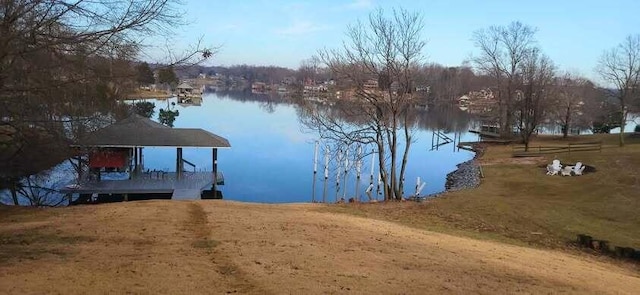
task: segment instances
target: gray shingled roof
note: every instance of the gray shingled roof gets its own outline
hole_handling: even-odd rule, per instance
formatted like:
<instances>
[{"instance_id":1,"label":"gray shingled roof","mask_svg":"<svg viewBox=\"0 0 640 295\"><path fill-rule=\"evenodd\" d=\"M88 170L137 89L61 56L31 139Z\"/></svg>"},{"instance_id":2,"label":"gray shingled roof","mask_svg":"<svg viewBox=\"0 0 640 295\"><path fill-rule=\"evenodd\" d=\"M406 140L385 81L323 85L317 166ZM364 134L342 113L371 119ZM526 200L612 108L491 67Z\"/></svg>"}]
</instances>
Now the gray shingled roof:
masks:
<instances>
[{"instance_id":1,"label":"gray shingled roof","mask_svg":"<svg viewBox=\"0 0 640 295\"><path fill-rule=\"evenodd\" d=\"M177 86L177 89L193 89L193 87L185 82L181 83L181 84Z\"/></svg>"},{"instance_id":2,"label":"gray shingled roof","mask_svg":"<svg viewBox=\"0 0 640 295\"><path fill-rule=\"evenodd\" d=\"M222 137L202 129L190 128L171 128L141 116L135 114L123 120L94 132L79 141L78 146L97 147L196 147L229 148L230 146L228 140Z\"/></svg>"}]
</instances>

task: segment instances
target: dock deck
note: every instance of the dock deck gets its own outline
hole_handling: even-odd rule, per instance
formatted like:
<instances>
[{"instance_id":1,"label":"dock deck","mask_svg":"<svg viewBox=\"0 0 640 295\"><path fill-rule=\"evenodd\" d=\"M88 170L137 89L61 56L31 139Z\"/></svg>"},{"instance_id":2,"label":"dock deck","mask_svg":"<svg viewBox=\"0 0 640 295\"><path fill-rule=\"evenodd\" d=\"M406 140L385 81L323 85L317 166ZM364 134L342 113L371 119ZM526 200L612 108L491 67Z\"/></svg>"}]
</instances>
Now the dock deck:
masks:
<instances>
[{"instance_id":1,"label":"dock deck","mask_svg":"<svg viewBox=\"0 0 640 295\"><path fill-rule=\"evenodd\" d=\"M492 138L500 138L500 134L496 132L493 132L481 130L475 130L471 129L467 131L470 133L472 133L480 135L481 137Z\"/></svg>"},{"instance_id":2,"label":"dock deck","mask_svg":"<svg viewBox=\"0 0 640 295\"><path fill-rule=\"evenodd\" d=\"M76 184L69 185L60 190L64 193L92 194L94 193L103 194L151 194L174 193L174 191L184 192L178 194L183 199L195 194L199 195L203 190L211 189L213 182L213 172L185 172L181 179L177 179L177 174L174 172L152 172L143 174L124 180L113 180L87 181L78 185ZM222 184L224 180L222 173L218 172L217 184Z\"/></svg>"}]
</instances>

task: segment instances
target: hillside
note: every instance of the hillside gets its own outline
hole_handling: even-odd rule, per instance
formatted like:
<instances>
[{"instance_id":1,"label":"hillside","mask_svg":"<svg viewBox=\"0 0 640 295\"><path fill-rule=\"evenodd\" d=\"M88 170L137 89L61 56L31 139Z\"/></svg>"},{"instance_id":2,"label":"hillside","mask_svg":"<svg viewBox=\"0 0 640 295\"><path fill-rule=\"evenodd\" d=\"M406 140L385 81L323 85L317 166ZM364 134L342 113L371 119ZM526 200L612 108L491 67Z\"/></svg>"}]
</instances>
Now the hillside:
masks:
<instances>
[{"instance_id":1,"label":"hillside","mask_svg":"<svg viewBox=\"0 0 640 295\"><path fill-rule=\"evenodd\" d=\"M549 250L541 250L447 235L394 223L326 211L329 205L271 205L249 204L215 200L190 202L150 201L50 209L0 207L0 294L36 294L49 293L72 294L102 293L173 294L223 293L276 294L314 294L335 293L378 294L515 293L633 293L640 289L640 278L637 272L624 265L611 265L597 258Z\"/></svg>"}]
</instances>

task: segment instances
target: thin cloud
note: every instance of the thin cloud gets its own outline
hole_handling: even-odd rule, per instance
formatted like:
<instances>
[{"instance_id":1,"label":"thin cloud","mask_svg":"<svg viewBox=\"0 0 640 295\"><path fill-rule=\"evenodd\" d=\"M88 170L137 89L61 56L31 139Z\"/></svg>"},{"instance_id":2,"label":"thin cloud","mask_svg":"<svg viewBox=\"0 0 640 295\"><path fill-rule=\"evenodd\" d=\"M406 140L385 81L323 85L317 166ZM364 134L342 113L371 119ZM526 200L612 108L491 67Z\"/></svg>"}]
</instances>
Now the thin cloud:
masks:
<instances>
[{"instance_id":1,"label":"thin cloud","mask_svg":"<svg viewBox=\"0 0 640 295\"><path fill-rule=\"evenodd\" d=\"M277 30L276 29L276 33L280 35L302 35L322 31L329 29L329 26L325 25L316 24L306 21L296 21L289 26L285 28Z\"/></svg>"},{"instance_id":2,"label":"thin cloud","mask_svg":"<svg viewBox=\"0 0 640 295\"><path fill-rule=\"evenodd\" d=\"M244 27L242 26L244 25L231 23L222 26L221 29L227 31L235 31L240 30Z\"/></svg>"},{"instance_id":3,"label":"thin cloud","mask_svg":"<svg viewBox=\"0 0 640 295\"><path fill-rule=\"evenodd\" d=\"M346 6L349 8L354 9L367 9L373 7L373 2L370 0L355 0Z\"/></svg>"},{"instance_id":4,"label":"thin cloud","mask_svg":"<svg viewBox=\"0 0 640 295\"><path fill-rule=\"evenodd\" d=\"M246 29L246 25L245 24L237 23L228 23L224 24L218 24L210 26L207 27L207 32L212 33L218 34L221 33L238 32L242 31Z\"/></svg>"}]
</instances>

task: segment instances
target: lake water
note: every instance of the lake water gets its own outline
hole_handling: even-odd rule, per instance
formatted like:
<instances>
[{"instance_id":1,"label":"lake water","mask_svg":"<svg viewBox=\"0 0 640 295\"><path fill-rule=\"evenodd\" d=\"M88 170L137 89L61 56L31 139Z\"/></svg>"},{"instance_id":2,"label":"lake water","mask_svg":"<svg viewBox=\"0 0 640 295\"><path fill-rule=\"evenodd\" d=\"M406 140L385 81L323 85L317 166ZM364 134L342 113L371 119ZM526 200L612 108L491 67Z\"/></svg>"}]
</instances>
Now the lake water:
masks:
<instances>
[{"instance_id":1,"label":"lake water","mask_svg":"<svg viewBox=\"0 0 640 295\"><path fill-rule=\"evenodd\" d=\"M225 185L220 187L225 199L243 201L271 203L296 202L312 202L313 164L314 147L317 135L305 130L300 123L296 106L292 104L260 102L246 97L217 93L206 93L200 106L171 105L176 100L149 100L156 104L155 120L159 109L170 106L180 112L173 126L180 128L202 128L228 139L232 145L231 149L221 149L218 153L218 167L225 175ZM405 194L410 195L414 190L417 176L427 183L421 195L437 193L445 189L446 174L456 169L456 165L472 158L475 154L463 150L457 151L451 143L431 152L432 133L428 130L416 130L407 168ZM145 169L175 170L175 148L144 148ZM184 148L183 158L196 164L198 169L211 169L211 149ZM322 155L320 155L315 193L316 200L322 200L324 179ZM366 157L362 165L362 180L358 192L361 197L369 183L370 157ZM349 171L346 195L342 189L338 196L354 197L356 191L355 168ZM327 201L336 201L336 169L332 167L329 175ZM461 134L461 141L473 141L478 139L475 135L464 133ZM464 125L460 130L467 130Z\"/></svg>"}]
</instances>

